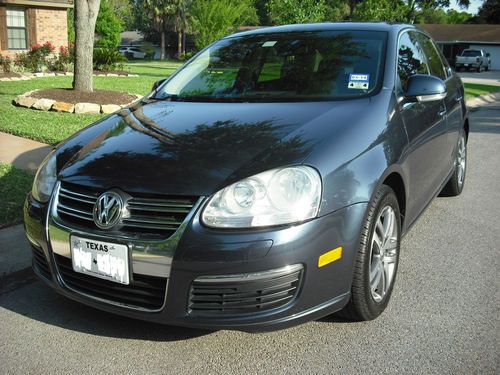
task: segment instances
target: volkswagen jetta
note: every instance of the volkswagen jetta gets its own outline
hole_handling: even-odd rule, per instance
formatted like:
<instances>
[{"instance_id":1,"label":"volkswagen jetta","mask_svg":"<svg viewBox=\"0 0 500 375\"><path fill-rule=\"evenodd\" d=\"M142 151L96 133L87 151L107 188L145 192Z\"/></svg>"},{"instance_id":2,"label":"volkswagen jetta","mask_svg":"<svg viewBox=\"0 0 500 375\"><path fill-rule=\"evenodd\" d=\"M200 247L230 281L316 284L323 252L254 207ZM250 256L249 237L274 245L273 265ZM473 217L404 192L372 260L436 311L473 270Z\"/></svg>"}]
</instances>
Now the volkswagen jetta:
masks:
<instances>
[{"instance_id":1,"label":"volkswagen jetta","mask_svg":"<svg viewBox=\"0 0 500 375\"><path fill-rule=\"evenodd\" d=\"M265 28L228 36L205 48L168 79L156 82L150 95L88 127L57 146L41 164L24 208L26 233L32 245L35 274L61 294L85 304L114 313L167 324L217 329L266 330L286 327L337 312L350 319L371 320L380 315L389 302L398 267L401 238L437 194L458 195L463 190L466 166L466 146L469 127L463 86L429 36L411 25L326 23Z\"/></svg>"}]
</instances>

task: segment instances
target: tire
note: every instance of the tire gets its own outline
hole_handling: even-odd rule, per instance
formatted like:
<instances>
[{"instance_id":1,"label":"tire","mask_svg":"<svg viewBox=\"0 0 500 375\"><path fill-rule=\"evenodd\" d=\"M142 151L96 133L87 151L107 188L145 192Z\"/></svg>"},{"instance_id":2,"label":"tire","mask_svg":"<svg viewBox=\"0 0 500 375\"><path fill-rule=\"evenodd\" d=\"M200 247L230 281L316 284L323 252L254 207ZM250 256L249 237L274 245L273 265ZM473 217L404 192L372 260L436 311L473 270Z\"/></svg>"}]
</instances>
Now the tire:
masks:
<instances>
[{"instance_id":1,"label":"tire","mask_svg":"<svg viewBox=\"0 0 500 375\"><path fill-rule=\"evenodd\" d=\"M465 182L467 162L467 141L464 129L460 131L455 159L455 164L453 172L450 178L442 190L439 196L456 196L460 195L463 189Z\"/></svg>"},{"instance_id":2,"label":"tire","mask_svg":"<svg viewBox=\"0 0 500 375\"><path fill-rule=\"evenodd\" d=\"M394 190L383 184L377 191L369 205L365 220L355 261L350 301L337 315L351 320L366 321L375 319L384 311L388 304L393 288L398 266L401 237L401 222L398 202ZM383 257L378 256L380 249L385 250Z\"/></svg>"}]
</instances>

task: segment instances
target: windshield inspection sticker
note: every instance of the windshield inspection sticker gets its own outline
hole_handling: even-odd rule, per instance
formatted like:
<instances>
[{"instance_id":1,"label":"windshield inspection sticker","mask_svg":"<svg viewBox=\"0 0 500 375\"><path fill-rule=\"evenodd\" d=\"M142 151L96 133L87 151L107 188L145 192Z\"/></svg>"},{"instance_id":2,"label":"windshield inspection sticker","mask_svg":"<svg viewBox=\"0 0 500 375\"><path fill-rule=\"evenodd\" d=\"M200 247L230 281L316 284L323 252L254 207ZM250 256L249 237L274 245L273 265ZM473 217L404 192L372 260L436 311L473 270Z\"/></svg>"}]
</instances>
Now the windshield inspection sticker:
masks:
<instances>
[{"instance_id":1,"label":"windshield inspection sticker","mask_svg":"<svg viewBox=\"0 0 500 375\"><path fill-rule=\"evenodd\" d=\"M348 88L351 89L368 89L369 85L369 81L370 75L368 74L349 74L349 79Z\"/></svg>"},{"instance_id":2,"label":"windshield inspection sticker","mask_svg":"<svg viewBox=\"0 0 500 375\"><path fill-rule=\"evenodd\" d=\"M261 45L263 46L261 47L272 47L278 42L276 41L267 41Z\"/></svg>"}]
</instances>

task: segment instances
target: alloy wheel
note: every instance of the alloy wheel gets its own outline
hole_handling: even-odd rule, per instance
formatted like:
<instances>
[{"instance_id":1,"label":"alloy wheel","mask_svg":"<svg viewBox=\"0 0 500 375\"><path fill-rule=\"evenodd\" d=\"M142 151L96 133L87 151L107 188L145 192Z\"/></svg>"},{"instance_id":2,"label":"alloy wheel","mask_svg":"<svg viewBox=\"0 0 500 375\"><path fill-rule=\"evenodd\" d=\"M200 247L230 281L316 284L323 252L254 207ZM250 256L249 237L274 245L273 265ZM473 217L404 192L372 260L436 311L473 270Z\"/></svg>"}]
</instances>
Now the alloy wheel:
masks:
<instances>
[{"instance_id":1,"label":"alloy wheel","mask_svg":"<svg viewBox=\"0 0 500 375\"><path fill-rule=\"evenodd\" d=\"M379 303L383 300L389 289L394 278L396 266L398 246L397 247L398 229L396 214L392 207L386 206L381 211L374 226L372 236L370 260L370 288L372 297L375 302Z\"/></svg>"},{"instance_id":2,"label":"alloy wheel","mask_svg":"<svg viewBox=\"0 0 500 375\"><path fill-rule=\"evenodd\" d=\"M457 158L456 162L457 170L458 183L460 186L463 185L465 177L466 161L466 148L465 139L463 135L462 135L459 140L458 148L457 153Z\"/></svg>"}]
</instances>

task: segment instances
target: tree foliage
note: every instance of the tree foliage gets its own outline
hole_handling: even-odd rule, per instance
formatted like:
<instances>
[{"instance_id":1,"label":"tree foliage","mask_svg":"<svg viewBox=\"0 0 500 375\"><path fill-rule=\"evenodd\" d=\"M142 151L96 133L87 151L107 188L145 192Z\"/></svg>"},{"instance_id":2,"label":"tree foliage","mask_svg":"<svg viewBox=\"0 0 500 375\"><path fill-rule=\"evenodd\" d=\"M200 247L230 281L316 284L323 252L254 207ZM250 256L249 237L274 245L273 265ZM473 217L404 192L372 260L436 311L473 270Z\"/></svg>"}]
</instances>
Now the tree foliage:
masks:
<instances>
[{"instance_id":1,"label":"tree foliage","mask_svg":"<svg viewBox=\"0 0 500 375\"><path fill-rule=\"evenodd\" d=\"M464 24L470 21L472 17L472 15L471 14L464 11L459 12L453 9L451 9L447 11L446 18L446 23L451 24Z\"/></svg>"},{"instance_id":2,"label":"tree foliage","mask_svg":"<svg viewBox=\"0 0 500 375\"><path fill-rule=\"evenodd\" d=\"M192 29L195 36L195 44L198 50L221 38L233 32L240 26L248 24L255 25L258 20L255 7L252 0L206 0L202 1L197 1L193 2L190 12L190 17Z\"/></svg>"},{"instance_id":3,"label":"tree foliage","mask_svg":"<svg viewBox=\"0 0 500 375\"><path fill-rule=\"evenodd\" d=\"M367 0L359 4L358 4L353 13L353 20L358 21L377 21L400 22L409 22L409 7L404 1L400 0L390 1L392 0Z\"/></svg>"},{"instance_id":4,"label":"tree foliage","mask_svg":"<svg viewBox=\"0 0 500 375\"><path fill-rule=\"evenodd\" d=\"M121 39L120 34L123 30L123 26L120 20L112 10L109 4L109 0L101 0L100 7L96 22L95 31L97 37L96 40L96 45L105 48L116 48L120 43Z\"/></svg>"},{"instance_id":5,"label":"tree foliage","mask_svg":"<svg viewBox=\"0 0 500 375\"><path fill-rule=\"evenodd\" d=\"M478 12L477 19L477 23L500 24L500 0L486 0L480 8Z\"/></svg>"},{"instance_id":6,"label":"tree foliage","mask_svg":"<svg viewBox=\"0 0 500 375\"><path fill-rule=\"evenodd\" d=\"M135 28L135 22L134 7L135 1L131 0L107 0L108 4L113 13L119 18L125 30L131 30Z\"/></svg>"},{"instance_id":7,"label":"tree foliage","mask_svg":"<svg viewBox=\"0 0 500 375\"><path fill-rule=\"evenodd\" d=\"M267 5L269 16L272 22L277 25L284 24L308 23L311 22L320 22L325 20L328 9L325 0L270 0Z\"/></svg>"}]
</instances>

